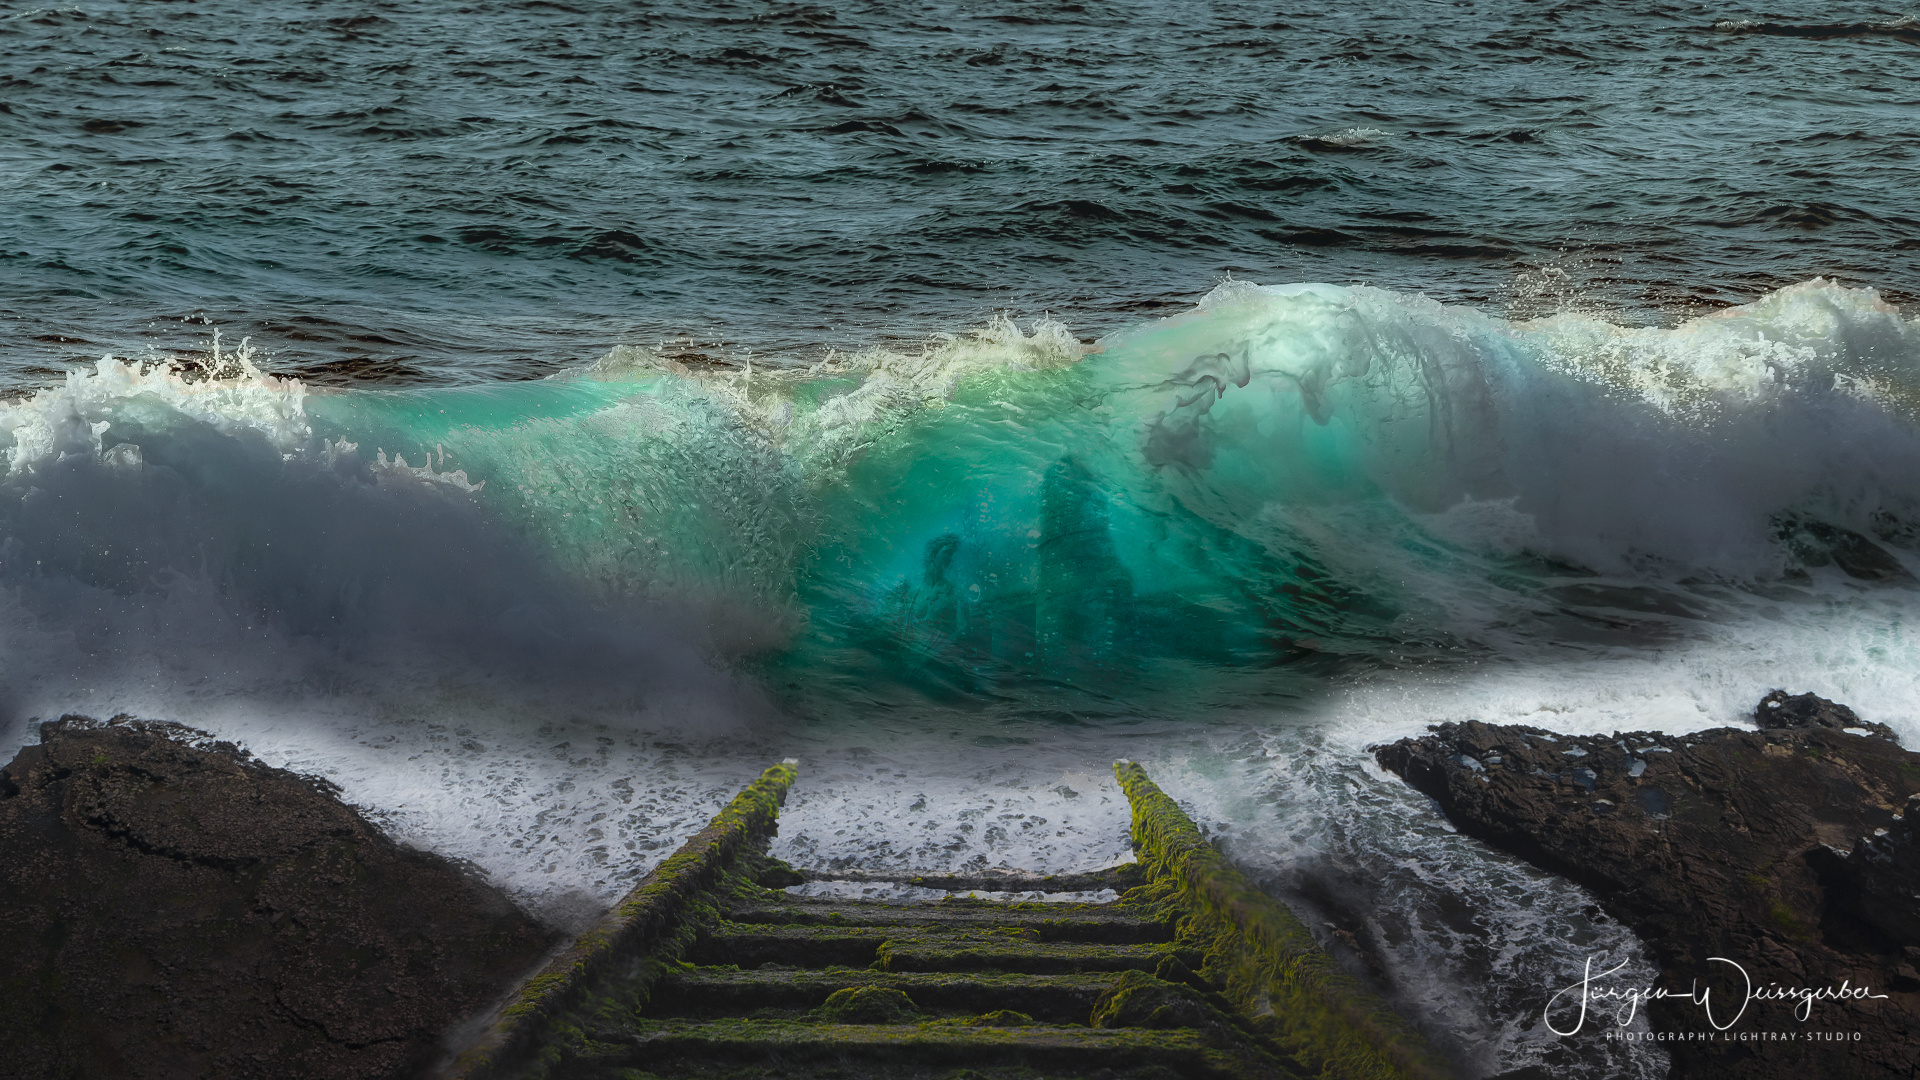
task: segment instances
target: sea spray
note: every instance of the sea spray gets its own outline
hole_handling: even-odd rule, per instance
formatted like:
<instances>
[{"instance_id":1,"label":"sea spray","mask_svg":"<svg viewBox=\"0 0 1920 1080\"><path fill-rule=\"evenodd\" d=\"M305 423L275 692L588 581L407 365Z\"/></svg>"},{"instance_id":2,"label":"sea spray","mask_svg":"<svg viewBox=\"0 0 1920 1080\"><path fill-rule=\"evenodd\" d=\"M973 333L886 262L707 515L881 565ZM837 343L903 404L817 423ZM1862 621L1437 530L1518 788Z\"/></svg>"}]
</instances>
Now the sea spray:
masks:
<instances>
[{"instance_id":1,"label":"sea spray","mask_svg":"<svg viewBox=\"0 0 1920 1080\"><path fill-rule=\"evenodd\" d=\"M751 656L793 708L816 713L852 696L910 707L968 704L1011 715L1090 705L1105 711L1305 695L1334 668L1527 655L1537 644L1685 640L1778 598L1777 588L1909 580L1920 436L1908 406L1920 364L1914 328L1872 293L1815 281L1671 330L1623 329L1575 314L1518 324L1377 289L1227 283L1192 311L1083 347L1052 322L1025 332L1005 321L910 352L835 354L805 369L698 369L631 347L561 379L446 389L315 393L214 353L201 373L110 359L0 413L9 435L9 549L14 564L132 594L214 582L229 611L323 641L400 637L554 642L653 605L705 611L702 649L720 666ZM1593 608L1630 611L1609 629Z\"/></svg>"},{"instance_id":2,"label":"sea spray","mask_svg":"<svg viewBox=\"0 0 1920 1080\"><path fill-rule=\"evenodd\" d=\"M1871 294L1814 281L1730 314L1661 331L1611 327L1583 315L1519 324L1382 290L1229 285L1197 309L1082 348L1060 329L996 327L914 351L841 355L806 368L702 369L634 348L560 379L456 388L320 392L253 371L206 376L109 360L5 409L10 473L0 490L3 692L21 716L81 709L193 720L281 763L329 774L401 835L477 861L523 897L562 909L616 894L763 760L796 754L817 764L822 790L796 801L784 851L803 861L1076 869L1111 861L1119 832L1097 769L1124 755L1193 792L1231 853L1308 911L1345 910L1400 994L1467 1057L1508 1064L1558 1060L1517 1020L1528 984L1558 976L1560 946L1633 947L1586 922L1582 895L1465 849L1395 785L1357 765L1365 743L1460 718L1683 729L1728 720L1761 681L1792 680L1911 731L1913 424L1906 402L1916 365L1910 325Z\"/></svg>"}]
</instances>

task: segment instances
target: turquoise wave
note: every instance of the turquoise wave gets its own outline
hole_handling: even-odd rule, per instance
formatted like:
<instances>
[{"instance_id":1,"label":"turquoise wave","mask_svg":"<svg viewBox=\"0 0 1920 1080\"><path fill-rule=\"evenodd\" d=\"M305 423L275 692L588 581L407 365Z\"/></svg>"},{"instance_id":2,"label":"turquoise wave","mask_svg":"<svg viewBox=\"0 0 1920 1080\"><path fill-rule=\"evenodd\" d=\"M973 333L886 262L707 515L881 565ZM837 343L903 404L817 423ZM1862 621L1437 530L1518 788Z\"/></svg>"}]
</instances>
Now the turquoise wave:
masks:
<instances>
[{"instance_id":1,"label":"turquoise wave","mask_svg":"<svg viewBox=\"0 0 1920 1080\"><path fill-rule=\"evenodd\" d=\"M323 637L378 609L383 633L497 628L508 652L536 639L620 666L623 634L678 635L719 663L748 662L789 705L806 712L928 706L1083 716L1302 696L1345 669L1509 652L1544 637L1578 645L1629 643L1709 612L1698 582L1812 581L1821 567L1854 581L1903 582L1920 493L1920 443L1910 407L1920 334L1872 293L1816 281L1672 330L1629 329L1577 314L1522 325L1375 289L1227 284L1194 311L1083 347L1055 323L1024 332L1006 321L908 353L833 355L809 369L699 369L632 347L561 379L444 389L310 393L215 352L206 379L109 363L6 411L13 495L0 510L14 573L50 568L118 591L158 588L156 571L224 582L257 611ZM165 526L116 559L136 512ZM1594 608L1629 612L1627 629L1609 630Z\"/></svg>"}]
</instances>

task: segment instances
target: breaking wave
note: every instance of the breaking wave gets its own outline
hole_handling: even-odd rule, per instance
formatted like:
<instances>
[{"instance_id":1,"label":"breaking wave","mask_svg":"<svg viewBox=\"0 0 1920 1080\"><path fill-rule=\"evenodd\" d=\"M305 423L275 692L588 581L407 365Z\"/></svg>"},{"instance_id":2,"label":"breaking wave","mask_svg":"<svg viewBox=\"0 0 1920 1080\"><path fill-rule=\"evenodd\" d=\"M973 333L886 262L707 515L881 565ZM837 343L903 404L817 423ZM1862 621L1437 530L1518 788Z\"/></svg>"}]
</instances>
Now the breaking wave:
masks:
<instances>
[{"instance_id":1,"label":"breaking wave","mask_svg":"<svg viewBox=\"0 0 1920 1080\"><path fill-rule=\"evenodd\" d=\"M1058 323L998 323L909 352L831 353L810 367L694 366L633 346L552 380L424 390L312 392L216 345L196 366L111 359L0 410L8 472L0 487L1 571L19 594L87 588L144 611L193 593L223 613L327 649L519 656L530 673L566 654L587 670L653 671L639 626L672 623L670 650L691 650L720 683L740 684L739 663L801 713L852 700L906 707L1121 711L1156 699L1150 685L1208 702L1309 693L1333 666L1520 654L1536 644L1660 642L1785 595L1846 599L1911 583L1920 511L1920 330L1872 293L1815 280L1671 329L1625 328L1579 313L1515 323L1380 289L1225 283L1193 310L1083 347Z\"/></svg>"},{"instance_id":2,"label":"breaking wave","mask_svg":"<svg viewBox=\"0 0 1920 1080\"><path fill-rule=\"evenodd\" d=\"M473 860L559 919L616 895L770 757L801 756L818 781L797 791L781 844L803 862L1081 869L1116 858L1125 824L1104 766L1122 755L1164 772L1242 861L1368 952L1380 978L1460 1057L1497 1069L1557 1061L1548 1036L1518 1019L1529 993L1589 947L1637 956L1631 937L1587 920L1584 895L1448 835L1402 787L1362 766L1364 745L1448 718L1680 730L1733 721L1770 684L1823 692L1915 736L1915 549L1920 540L1920 329L1873 293L1815 280L1671 329L1626 328L1578 313L1518 323L1379 289L1225 283L1193 310L1082 346L1058 323L996 323L910 351L830 353L809 367L694 364L631 346L551 380L434 389L322 391L261 372L249 351L135 363L113 358L0 408L0 702L10 716L126 712L192 721L281 764L328 774L402 836ZM1658 1069L1646 1056L1605 1069Z\"/></svg>"}]
</instances>

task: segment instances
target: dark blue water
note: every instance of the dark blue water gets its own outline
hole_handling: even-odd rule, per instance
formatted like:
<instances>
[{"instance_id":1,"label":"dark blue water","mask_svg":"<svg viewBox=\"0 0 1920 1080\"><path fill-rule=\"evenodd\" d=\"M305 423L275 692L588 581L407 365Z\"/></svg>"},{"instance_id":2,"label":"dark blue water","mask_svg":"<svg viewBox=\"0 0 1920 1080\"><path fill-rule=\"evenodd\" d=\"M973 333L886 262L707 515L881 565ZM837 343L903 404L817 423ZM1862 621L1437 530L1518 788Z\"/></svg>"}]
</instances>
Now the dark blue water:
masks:
<instances>
[{"instance_id":1,"label":"dark blue water","mask_svg":"<svg viewBox=\"0 0 1920 1080\"><path fill-rule=\"evenodd\" d=\"M1574 299L1637 323L1663 323L1821 274L1907 298L1918 293L1914 142L1920 128L1920 39L1894 8L1661 3L1391 2L1347 8L1230 3L300 3L216 2L5 6L0 29L0 374L16 390L76 359L202 344L208 320L267 349L276 369L316 380L440 381L537 376L621 342L683 340L686 353L813 358L820 351L971 326L995 310L1050 311L1090 338L1201 294L1223 277L1368 283L1500 311L1552 309Z\"/></svg>"}]
</instances>

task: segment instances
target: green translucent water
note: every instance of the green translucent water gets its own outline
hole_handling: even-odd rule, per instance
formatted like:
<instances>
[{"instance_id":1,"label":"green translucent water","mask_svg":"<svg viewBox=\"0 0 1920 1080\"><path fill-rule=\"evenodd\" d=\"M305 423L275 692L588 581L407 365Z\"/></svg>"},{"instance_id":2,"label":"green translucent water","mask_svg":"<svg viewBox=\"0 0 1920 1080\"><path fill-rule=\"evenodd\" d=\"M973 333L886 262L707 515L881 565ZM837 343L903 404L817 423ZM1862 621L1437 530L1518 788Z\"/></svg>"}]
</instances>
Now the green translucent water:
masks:
<instances>
[{"instance_id":1,"label":"green translucent water","mask_svg":"<svg viewBox=\"0 0 1920 1080\"><path fill-rule=\"evenodd\" d=\"M754 613L776 629L755 653L774 691L803 712L927 705L1032 715L1149 711L1311 693L1344 664L1398 664L1570 633L1576 644L1635 637L1638 624L1537 625L1560 617L1566 591L1620 598L1620 576L1765 573L1780 513L1811 513L1844 528L1879 529L1910 499L1896 465L1913 453L1903 404L1913 329L1871 295L1812 282L1731 317L1646 332L1568 317L1522 327L1399 294L1321 286L1223 287L1201 309L1111 338L1090 352L1045 323L1029 335L1003 323L921 352L832 359L810 370L696 372L635 349L562 379L469 388L314 395L305 411L316 435L354 450L379 476L470 501L562 580L585 584L604 605L691 597L710 610ZM1784 431L1805 447L1836 423L1887 425L1880 463L1852 475L1778 454Z\"/></svg>"},{"instance_id":2,"label":"green translucent water","mask_svg":"<svg viewBox=\"0 0 1920 1080\"><path fill-rule=\"evenodd\" d=\"M687 590L780 613L792 632L772 658L776 682L796 697L1013 708L1118 708L1139 697L1218 696L1226 673L1268 673L1231 692L1297 692L1275 669L1375 647L1402 611L1391 589L1370 590L1327 570L1299 519L1325 513L1407 530L1377 476L1443 499L1464 483L1430 461L1435 441L1455 434L1433 419L1427 381L1448 379L1402 356L1409 320L1372 326L1365 349L1353 349L1353 301L1343 290L1304 290L1276 303L1270 296L1147 328L1083 359L1021 339L951 346L910 362L869 361L848 371L695 377L641 362L567 379L463 389L324 395L307 406L317 435L356 444L363 458L404 456L423 482L451 487L454 470L485 486L471 496L571 577L595 583L607 598Z\"/></svg>"}]
</instances>

